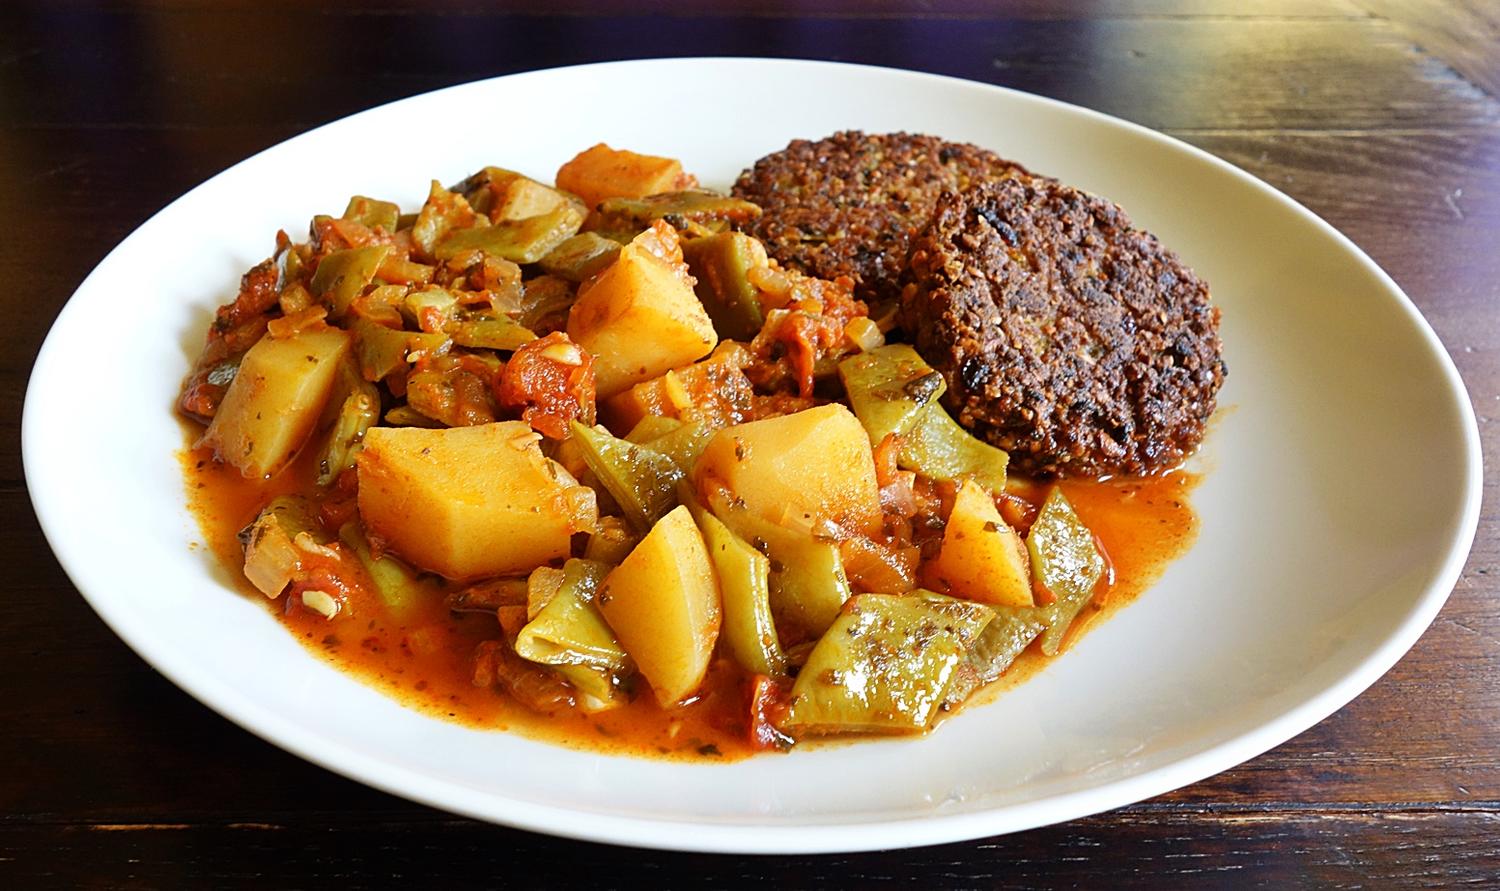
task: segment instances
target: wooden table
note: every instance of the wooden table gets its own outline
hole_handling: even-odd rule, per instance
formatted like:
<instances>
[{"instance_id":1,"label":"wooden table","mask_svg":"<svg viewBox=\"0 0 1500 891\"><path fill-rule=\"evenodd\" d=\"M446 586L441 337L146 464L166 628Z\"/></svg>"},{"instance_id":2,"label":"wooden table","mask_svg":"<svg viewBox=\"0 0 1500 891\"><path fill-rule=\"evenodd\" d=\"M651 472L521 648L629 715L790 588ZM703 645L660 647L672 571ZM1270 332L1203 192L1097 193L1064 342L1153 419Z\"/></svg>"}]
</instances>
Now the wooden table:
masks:
<instances>
[{"instance_id":1,"label":"wooden table","mask_svg":"<svg viewBox=\"0 0 1500 891\"><path fill-rule=\"evenodd\" d=\"M1181 886L1457 884L1500 877L1500 561L1492 472L1477 544L1447 607L1406 659L1350 706L1282 747L1200 784L1114 812L1018 835L941 847L852 856L756 858L676 855L568 842L462 820L375 792L303 762L235 727L160 678L108 631L76 593L45 546L28 504L17 443L22 399L30 364L56 312L96 261L154 211L220 169L309 127L397 97L501 73L606 59L698 54L809 56L927 70L1001 84L1089 106L1176 135L1251 171L1310 207L1364 247L1414 298L1458 362L1477 408L1490 467L1500 459L1491 419L1500 408L1500 12L1486 0L1443 5L1435 0L1127 0L1006 3L998 15L980 0L832 4L816 15L794 0L723 0L707 15L687 15L662 0L529 2L501 14L478 0L449 0L418 14L395 0L118 1L96 4L10 2L0 13L0 295L11 347L1 354L0 565L7 567L0 639L0 880L6 887L498 883L546 886L821 884L954 886L1051 884ZM98 368L98 388L79 400L110 399L110 369ZM121 312L152 295L120 293Z\"/></svg>"}]
</instances>

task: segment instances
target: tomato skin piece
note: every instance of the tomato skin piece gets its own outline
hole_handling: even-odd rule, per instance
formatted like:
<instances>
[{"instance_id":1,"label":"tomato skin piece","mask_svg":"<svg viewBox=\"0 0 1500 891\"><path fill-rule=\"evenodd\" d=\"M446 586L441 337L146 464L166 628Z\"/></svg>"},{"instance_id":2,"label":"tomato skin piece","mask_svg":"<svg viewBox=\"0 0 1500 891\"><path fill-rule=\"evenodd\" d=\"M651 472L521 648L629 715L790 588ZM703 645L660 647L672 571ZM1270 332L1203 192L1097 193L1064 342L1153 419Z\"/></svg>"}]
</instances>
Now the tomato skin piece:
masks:
<instances>
[{"instance_id":1,"label":"tomato skin piece","mask_svg":"<svg viewBox=\"0 0 1500 891\"><path fill-rule=\"evenodd\" d=\"M759 751L788 751L796 741L778 727L785 720L790 704L791 682L785 678L777 678L758 674L751 677L749 687L749 708L748 739L751 747Z\"/></svg>"},{"instance_id":2,"label":"tomato skin piece","mask_svg":"<svg viewBox=\"0 0 1500 891\"><path fill-rule=\"evenodd\" d=\"M570 422L576 420L589 426L594 423L596 406L594 366L594 357L562 332L554 332L518 348L507 362L498 383L497 396L502 405L521 410L522 418L549 439L566 439Z\"/></svg>"}]
</instances>

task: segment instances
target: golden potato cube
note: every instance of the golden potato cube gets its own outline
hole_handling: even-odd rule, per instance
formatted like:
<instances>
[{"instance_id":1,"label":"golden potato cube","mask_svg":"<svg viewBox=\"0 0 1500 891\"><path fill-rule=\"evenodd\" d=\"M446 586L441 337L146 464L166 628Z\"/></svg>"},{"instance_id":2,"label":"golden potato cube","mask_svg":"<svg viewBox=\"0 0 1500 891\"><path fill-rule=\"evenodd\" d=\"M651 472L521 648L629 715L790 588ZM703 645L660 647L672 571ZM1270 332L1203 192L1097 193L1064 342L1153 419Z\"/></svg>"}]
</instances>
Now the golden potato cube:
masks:
<instances>
[{"instance_id":1,"label":"golden potato cube","mask_svg":"<svg viewBox=\"0 0 1500 891\"><path fill-rule=\"evenodd\" d=\"M213 447L218 458L236 467L247 478L268 478L283 468L298 451L315 427L332 390L339 364L350 349L350 336L343 330L325 326L299 330L289 337L277 338L267 334L246 353L201 443Z\"/></svg>"},{"instance_id":2,"label":"golden potato cube","mask_svg":"<svg viewBox=\"0 0 1500 891\"><path fill-rule=\"evenodd\" d=\"M745 504L750 512L780 525L817 531L827 521L849 531L871 536L880 528L880 508L872 450L863 426L845 406L835 403L791 414L733 426L716 432L693 469L700 486L716 481Z\"/></svg>"},{"instance_id":3,"label":"golden potato cube","mask_svg":"<svg viewBox=\"0 0 1500 891\"><path fill-rule=\"evenodd\" d=\"M669 224L659 221L621 250L617 260L580 288L578 297L568 316L567 334L595 356L596 394L601 401L672 369L709 355L718 341L713 326L696 294L681 253L677 233Z\"/></svg>"},{"instance_id":4,"label":"golden potato cube","mask_svg":"<svg viewBox=\"0 0 1500 891\"><path fill-rule=\"evenodd\" d=\"M529 571L541 564L569 554L572 533L591 530L595 519L591 490L581 486L542 454L538 437L525 422L511 421L467 427L437 429L376 427L368 431L358 461L358 508L367 530L412 564L452 579L464 580Z\"/></svg>"},{"instance_id":5,"label":"golden potato cube","mask_svg":"<svg viewBox=\"0 0 1500 891\"><path fill-rule=\"evenodd\" d=\"M623 648L629 654L663 706L675 706L697 691L705 675L721 625L721 607L718 583L704 542L688 508L680 505L659 520L622 563L604 579L597 598L598 605Z\"/></svg>"},{"instance_id":6,"label":"golden potato cube","mask_svg":"<svg viewBox=\"0 0 1500 891\"><path fill-rule=\"evenodd\" d=\"M940 552L931 569L952 595L970 600L1017 607L1029 607L1034 605L1031 583L1032 576L1025 545L1013 529L1001 517L990 494L978 482L967 480L961 484L945 531Z\"/></svg>"},{"instance_id":7,"label":"golden potato cube","mask_svg":"<svg viewBox=\"0 0 1500 891\"><path fill-rule=\"evenodd\" d=\"M604 199L614 197L637 198L691 187L696 184L696 178L684 173L680 160L640 154L626 150L615 150L602 142L580 153L561 167L556 175L556 186L580 196L592 210Z\"/></svg>"},{"instance_id":8,"label":"golden potato cube","mask_svg":"<svg viewBox=\"0 0 1500 891\"><path fill-rule=\"evenodd\" d=\"M510 178L492 180L490 189L495 194L489 216L495 222L524 219L551 212L568 203L571 199L554 189L520 174L513 174Z\"/></svg>"}]
</instances>

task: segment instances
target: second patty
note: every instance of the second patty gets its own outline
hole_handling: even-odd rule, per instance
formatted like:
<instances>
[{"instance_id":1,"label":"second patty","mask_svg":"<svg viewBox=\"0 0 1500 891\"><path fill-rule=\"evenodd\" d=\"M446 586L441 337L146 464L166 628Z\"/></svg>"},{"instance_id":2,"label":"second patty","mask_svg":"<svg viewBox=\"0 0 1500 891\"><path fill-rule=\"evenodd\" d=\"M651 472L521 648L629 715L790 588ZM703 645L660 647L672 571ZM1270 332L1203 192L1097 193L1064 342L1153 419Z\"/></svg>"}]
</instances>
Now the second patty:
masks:
<instances>
[{"instance_id":1,"label":"second patty","mask_svg":"<svg viewBox=\"0 0 1500 891\"><path fill-rule=\"evenodd\" d=\"M941 196L928 226L913 238L902 301L902 324L919 351L948 381L947 401L961 424L978 436L1010 452L1013 466L1025 472L1077 476L1151 473L1175 466L1199 445L1226 371L1218 332L1219 312L1209 301L1208 286L1148 232L1135 228L1118 205L1050 180L1028 177L997 180Z\"/></svg>"}]
</instances>

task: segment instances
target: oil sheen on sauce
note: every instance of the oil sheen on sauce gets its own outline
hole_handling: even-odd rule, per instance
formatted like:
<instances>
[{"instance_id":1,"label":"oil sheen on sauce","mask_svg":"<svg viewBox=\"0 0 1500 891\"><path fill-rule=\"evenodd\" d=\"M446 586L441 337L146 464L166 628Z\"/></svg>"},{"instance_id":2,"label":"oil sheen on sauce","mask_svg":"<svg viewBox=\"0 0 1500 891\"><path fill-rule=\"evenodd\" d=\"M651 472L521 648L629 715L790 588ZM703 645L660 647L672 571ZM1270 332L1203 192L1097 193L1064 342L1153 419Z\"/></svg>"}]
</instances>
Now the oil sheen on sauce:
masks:
<instances>
[{"instance_id":1,"label":"oil sheen on sauce","mask_svg":"<svg viewBox=\"0 0 1500 891\"><path fill-rule=\"evenodd\" d=\"M513 732L574 748L659 758L694 760L735 760L755 753L746 739L745 699L740 672L721 658L713 663L700 695L688 705L666 711L647 693L612 711L588 716L565 709L555 714L539 714L517 704L498 690L473 685L471 657L478 643L500 637L497 621L488 614L450 612L443 599L450 589L439 579L431 579L432 596L396 614L374 595L356 593L332 621L286 598L266 599L242 578L243 553L236 534L254 519L261 507L275 495L310 489L313 471L307 455L270 481L246 480L231 466L215 462L209 450L187 447L180 453L189 500L209 549L240 582L241 595L263 604L312 654L418 711L473 727ZM1180 472L1156 477L1106 481L1066 481L1060 484L1081 518L1099 537L1114 564L1116 582L1096 607L1086 608L1069 632L1069 643L1147 589L1171 560L1188 550L1198 527L1187 498L1198 478ZM978 706L1051 662L1033 647L997 682L970 700L969 707Z\"/></svg>"}]
</instances>

